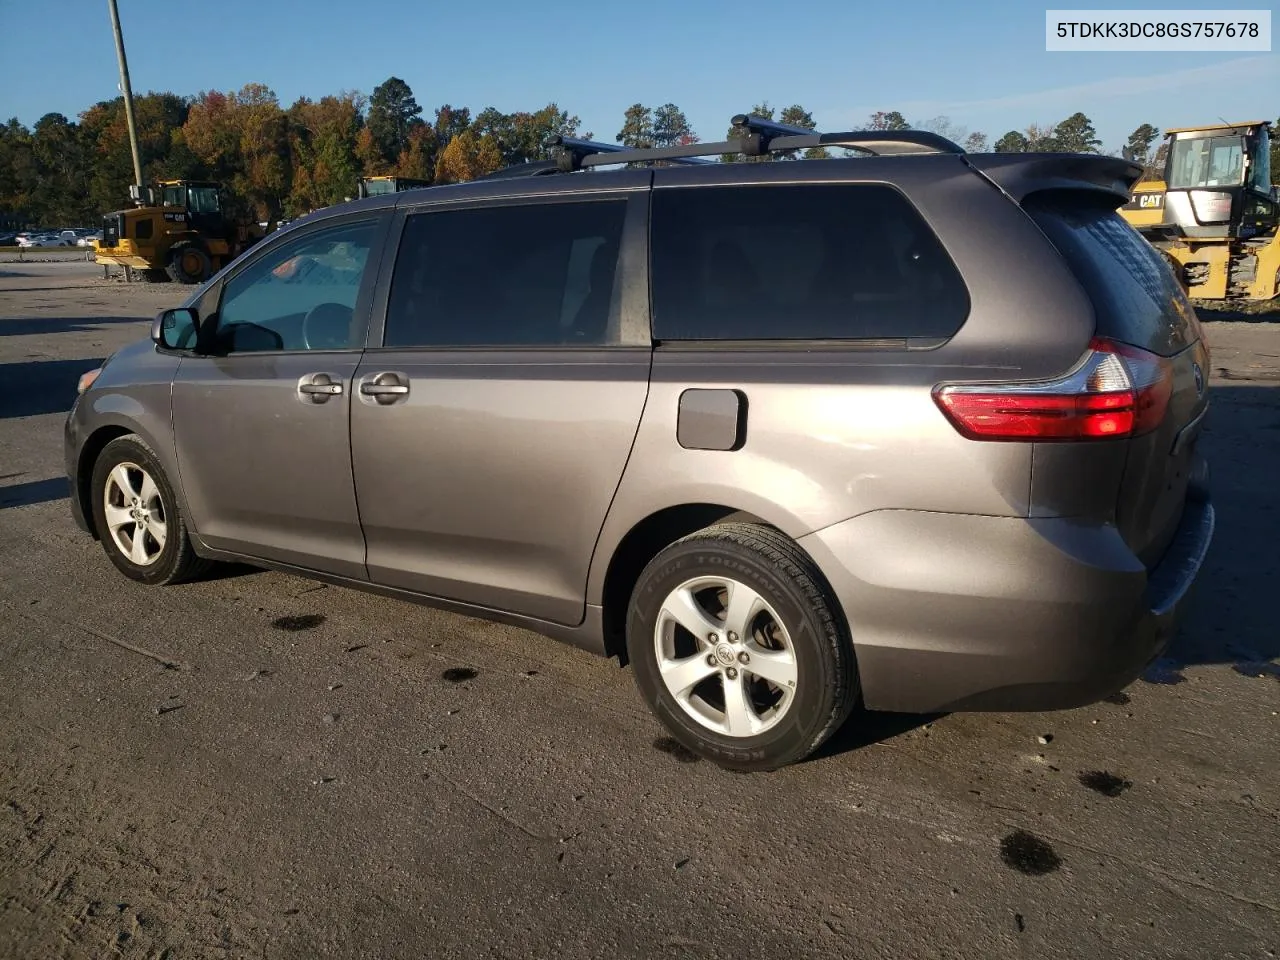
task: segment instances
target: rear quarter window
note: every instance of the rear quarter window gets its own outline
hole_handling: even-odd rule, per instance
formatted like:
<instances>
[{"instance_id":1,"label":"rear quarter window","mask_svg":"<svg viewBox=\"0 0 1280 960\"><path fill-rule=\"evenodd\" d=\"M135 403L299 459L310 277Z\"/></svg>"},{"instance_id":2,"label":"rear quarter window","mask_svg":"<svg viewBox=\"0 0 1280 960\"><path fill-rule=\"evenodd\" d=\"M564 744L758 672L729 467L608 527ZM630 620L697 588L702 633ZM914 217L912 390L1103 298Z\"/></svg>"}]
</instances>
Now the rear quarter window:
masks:
<instances>
[{"instance_id":1,"label":"rear quarter window","mask_svg":"<svg viewBox=\"0 0 1280 960\"><path fill-rule=\"evenodd\" d=\"M654 337L659 340L938 340L952 337L965 322L971 303L959 272L923 218L899 191L883 184L772 184L657 189L652 197L652 273Z\"/></svg>"},{"instance_id":2,"label":"rear quarter window","mask_svg":"<svg viewBox=\"0 0 1280 960\"><path fill-rule=\"evenodd\" d=\"M1092 199L1067 195L1032 196L1023 205L1067 263L1095 305L1098 334L1167 356L1175 354L1199 339L1199 326L1192 306L1163 257L1111 207Z\"/></svg>"}]
</instances>

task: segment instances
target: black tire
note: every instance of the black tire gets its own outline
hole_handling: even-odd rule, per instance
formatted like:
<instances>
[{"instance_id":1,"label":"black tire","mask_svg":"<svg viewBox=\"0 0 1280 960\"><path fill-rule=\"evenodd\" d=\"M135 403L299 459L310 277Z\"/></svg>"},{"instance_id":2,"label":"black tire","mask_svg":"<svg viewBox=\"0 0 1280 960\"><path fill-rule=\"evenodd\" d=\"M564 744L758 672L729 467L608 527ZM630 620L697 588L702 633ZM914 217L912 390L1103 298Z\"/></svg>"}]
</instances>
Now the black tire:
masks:
<instances>
[{"instance_id":1,"label":"black tire","mask_svg":"<svg viewBox=\"0 0 1280 960\"><path fill-rule=\"evenodd\" d=\"M171 249L166 271L169 277L176 282L187 284L204 283L212 274L212 262L208 254L200 247L194 244L182 243Z\"/></svg>"},{"instance_id":2,"label":"black tire","mask_svg":"<svg viewBox=\"0 0 1280 960\"><path fill-rule=\"evenodd\" d=\"M150 585L176 584L200 576L211 566L210 562L196 555L173 488L152 449L138 435L127 435L113 440L105 446L94 465L91 483L92 518L101 543L111 562L126 576L135 581ZM157 512L165 531L164 542L156 556L145 563L137 563L120 547L108 525L106 514L107 483L113 471L122 464L131 464L146 472L154 482L158 495L160 508ZM140 525L134 524L125 537L131 542ZM144 546L155 546L157 541L144 537Z\"/></svg>"},{"instance_id":3,"label":"black tire","mask_svg":"<svg viewBox=\"0 0 1280 960\"><path fill-rule=\"evenodd\" d=\"M627 616L627 650L640 692L662 724L689 750L725 768L748 771L776 769L800 761L818 749L848 718L860 695L853 647L838 604L816 565L794 542L773 528L737 522L719 524L692 534L666 548L647 565L637 581ZM770 606L789 635L797 673L790 705L772 727L754 736L730 736L704 726L680 705L661 677L655 641L661 609L668 595L686 581L705 576L730 578L748 586ZM699 637L698 657L716 655ZM752 700L752 709L759 720L758 701ZM682 635L688 653L691 635ZM712 684L729 682L724 674ZM747 647L732 647L741 654Z\"/></svg>"}]
</instances>

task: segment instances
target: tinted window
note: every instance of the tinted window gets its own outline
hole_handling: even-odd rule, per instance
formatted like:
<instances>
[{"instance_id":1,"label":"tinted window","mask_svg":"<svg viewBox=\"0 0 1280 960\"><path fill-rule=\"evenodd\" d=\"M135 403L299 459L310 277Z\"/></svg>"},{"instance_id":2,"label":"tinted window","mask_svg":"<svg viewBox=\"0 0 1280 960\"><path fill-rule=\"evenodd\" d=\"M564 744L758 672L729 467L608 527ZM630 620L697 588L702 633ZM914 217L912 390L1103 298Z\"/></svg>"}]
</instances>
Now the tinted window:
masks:
<instances>
[{"instance_id":1,"label":"tinted window","mask_svg":"<svg viewBox=\"0 0 1280 960\"><path fill-rule=\"evenodd\" d=\"M962 279L932 231L900 192L882 185L807 184L803 185L674 188L655 190L652 208L652 267L654 336L660 340L770 340L946 338L957 332L968 314L969 300Z\"/></svg>"},{"instance_id":2,"label":"tinted window","mask_svg":"<svg viewBox=\"0 0 1280 960\"><path fill-rule=\"evenodd\" d=\"M625 213L625 200L520 205L414 214L405 223L391 288L384 345L399 347L510 345L605 344L618 338L610 332L619 244Z\"/></svg>"},{"instance_id":3,"label":"tinted window","mask_svg":"<svg viewBox=\"0 0 1280 960\"><path fill-rule=\"evenodd\" d=\"M1199 332L1193 309L1164 258L1110 206L1069 195L1049 195L1031 198L1025 206L1059 251L1089 295L1097 312L1098 334L1169 356L1196 340Z\"/></svg>"},{"instance_id":4,"label":"tinted window","mask_svg":"<svg viewBox=\"0 0 1280 960\"><path fill-rule=\"evenodd\" d=\"M362 345L353 341L355 307L375 233L375 221L363 221L303 232L262 254L225 284L218 313L215 347L228 352L275 350L344 349Z\"/></svg>"}]
</instances>

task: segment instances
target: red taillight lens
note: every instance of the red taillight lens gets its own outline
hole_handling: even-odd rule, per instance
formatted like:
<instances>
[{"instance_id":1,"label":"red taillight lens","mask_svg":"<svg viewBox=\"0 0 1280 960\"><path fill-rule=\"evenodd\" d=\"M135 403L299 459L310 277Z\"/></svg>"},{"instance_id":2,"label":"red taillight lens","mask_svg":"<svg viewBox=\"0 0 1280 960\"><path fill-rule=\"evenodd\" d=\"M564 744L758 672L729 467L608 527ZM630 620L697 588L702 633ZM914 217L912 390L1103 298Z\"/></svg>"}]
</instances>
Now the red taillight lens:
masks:
<instances>
[{"instance_id":1,"label":"red taillight lens","mask_svg":"<svg viewBox=\"0 0 1280 960\"><path fill-rule=\"evenodd\" d=\"M1075 371L1058 381L1035 383L965 385L941 385L934 390L935 401L961 434L974 440L1047 441L1134 437L1154 429L1163 420L1172 390L1171 374L1166 362L1157 355L1126 345L1096 338Z\"/></svg>"}]
</instances>

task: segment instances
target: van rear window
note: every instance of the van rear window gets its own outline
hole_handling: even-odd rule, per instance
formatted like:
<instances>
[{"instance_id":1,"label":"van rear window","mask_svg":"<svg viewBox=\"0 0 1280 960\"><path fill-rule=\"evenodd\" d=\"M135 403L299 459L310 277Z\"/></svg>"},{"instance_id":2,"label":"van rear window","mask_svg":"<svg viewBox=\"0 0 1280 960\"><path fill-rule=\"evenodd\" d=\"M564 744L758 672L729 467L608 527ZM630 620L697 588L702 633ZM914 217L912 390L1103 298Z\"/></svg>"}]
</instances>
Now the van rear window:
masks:
<instances>
[{"instance_id":1,"label":"van rear window","mask_svg":"<svg viewBox=\"0 0 1280 960\"><path fill-rule=\"evenodd\" d=\"M1087 197L1060 194L1030 197L1023 205L1069 265L1091 299L1097 312L1098 334L1167 356L1174 355L1198 339L1199 328L1194 311L1164 258L1111 207Z\"/></svg>"},{"instance_id":2,"label":"van rear window","mask_svg":"<svg viewBox=\"0 0 1280 960\"><path fill-rule=\"evenodd\" d=\"M945 339L956 334L968 316L970 300L962 277L928 224L900 192L884 184L806 184L680 187L654 190L652 201L652 287L654 336L661 341L703 340L842 341Z\"/></svg>"}]
</instances>

